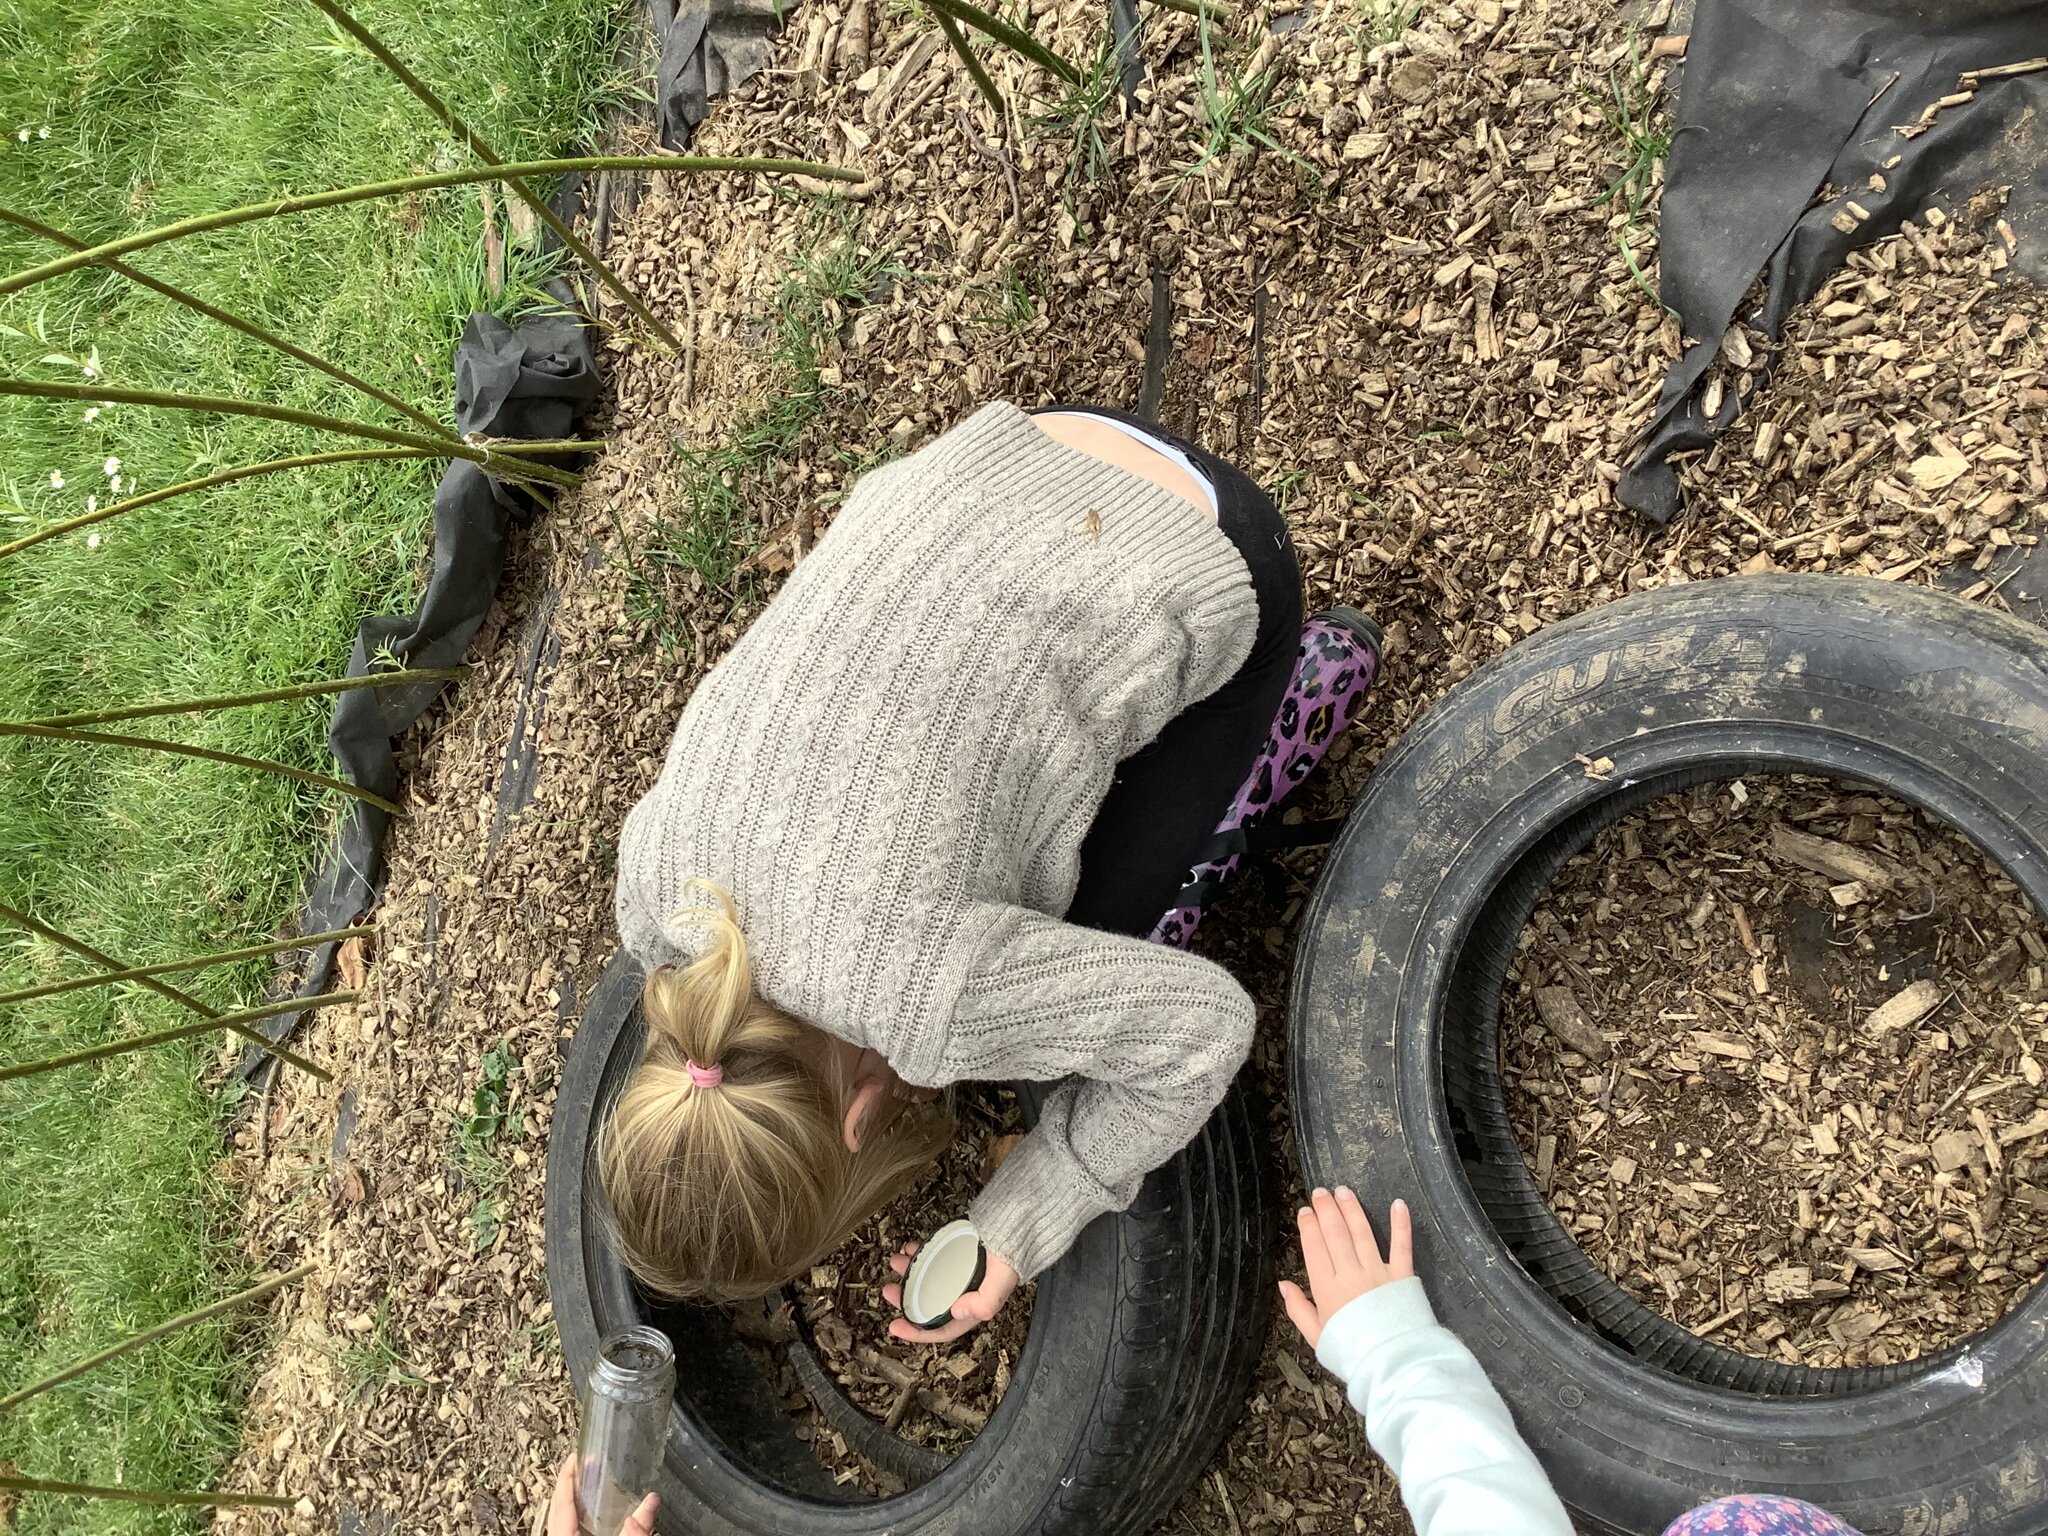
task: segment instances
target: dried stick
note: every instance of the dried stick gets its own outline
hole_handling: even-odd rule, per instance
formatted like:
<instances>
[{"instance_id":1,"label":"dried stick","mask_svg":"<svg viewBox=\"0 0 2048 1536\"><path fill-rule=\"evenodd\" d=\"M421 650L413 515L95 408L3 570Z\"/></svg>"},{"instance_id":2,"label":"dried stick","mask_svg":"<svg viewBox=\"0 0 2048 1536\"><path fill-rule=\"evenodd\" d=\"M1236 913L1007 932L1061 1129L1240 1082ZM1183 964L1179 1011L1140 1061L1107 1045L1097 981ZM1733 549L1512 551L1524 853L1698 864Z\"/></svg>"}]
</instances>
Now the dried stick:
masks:
<instances>
[{"instance_id":1,"label":"dried stick","mask_svg":"<svg viewBox=\"0 0 2048 1536\"><path fill-rule=\"evenodd\" d=\"M1006 110L1004 99L983 65L963 36L955 19L945 11L933 8L931 12L949 44L961 59L973 81L995 113L999 123L1003 120Z\"/></svg>"},{"instance_id":2,"label":"dried stick","mask_svg":"<svg viewBox=\"0 0 2048 1536\"><path fill-rule=\"evenodd\" d=\"M963 0L923 0L928 8L969 26L1038 64L1070 85L1079 85L1082 79L1075 68L1032 36L1004 20Z\"/></svg>"},{"instance_id":3,"label":"dried stick","mask_svg":"<svg viewBox=\"0 0 2048 1536\"><path fill-rule=\"evenodd\" d=\"M296 1508L298 1500L270 1495L220 1492L190 1492L76 1484L0 1472L0 1489L19 1492L104 1499L120 1502L167 1506Z\"/></svg>"},{"instance_id":4,"label":"dried stick","mask_svg":"<svg viewBox=\"0 0 2048 1536\"><path fill-rule=\"evenodd\" d=\"M76 744L113 746L160 752L273 773L315 787L333 791L377 807L393 815L403 815L403 808L391 800L343 780L269 760L229 753L160 738L140 737L0 721L0 737L14 736L64 741Z\"/></svg>"},{"instance_id":5,"label":"dried stick","mask_svg":"<svg viewBox=\"0 0 2048 1536\"><path fill-rule=\"evenodd\" d=\"M859 182L866 174L858 169L791 159L662 155L590 156L510 163L481 169L469 168L293 196L192 217L137 233L0 277L0 295L10 294L63 274L173 240L273 217L459 185L580 171L649 169L684 174L747 172L771 175L804 175L832 182ZM1042 45L998 23L1042 53ZM933 0L955 9L958 0Z\"/></svg>"},{"instance_id":6,"label":"dried stick","mask_svg":"<svg viewBox=\"0 0 2048 1536\"><path fill-rule=\"evenodd\" d=\"M261 401L166 391L116 388L99 383L74 385L0 377L0 395L83 401L103 401L253 417L317 429L469 460L504 478L538 480L572 489L579 481L578 477L550 466L519 461L510 463L499 449L450 439L439 439ZM550 451L555 444L525 444L522 453Z\"/></svg>"},{"instance_id":7,"label":"dried stick","mask_svg":"<svg viewBox=\"0 0 2048 1536\"><path fill-rule=\"evenodd\" d=\"M384 448L342 451L280 459L224 470L203 478L144 493L49 526L0 546L1 559L56 537L148 505L250 477L289 469L347 462L441 458L441 450Z\"/></svg>"},{"instance_id":8,"label":"dried stick","mask_svg":"<svg viewBox=\"0 0 2048 1536\"><path fill-rule=\"evenodd\" d=\"M352 691L458 679L464 672L459 668L392 671L339 678L227 696L163 702L42 718L24 723L52 727L74 727L177 714L210 712L219 709L293 700Z\"/></svg>"}]
</instances>

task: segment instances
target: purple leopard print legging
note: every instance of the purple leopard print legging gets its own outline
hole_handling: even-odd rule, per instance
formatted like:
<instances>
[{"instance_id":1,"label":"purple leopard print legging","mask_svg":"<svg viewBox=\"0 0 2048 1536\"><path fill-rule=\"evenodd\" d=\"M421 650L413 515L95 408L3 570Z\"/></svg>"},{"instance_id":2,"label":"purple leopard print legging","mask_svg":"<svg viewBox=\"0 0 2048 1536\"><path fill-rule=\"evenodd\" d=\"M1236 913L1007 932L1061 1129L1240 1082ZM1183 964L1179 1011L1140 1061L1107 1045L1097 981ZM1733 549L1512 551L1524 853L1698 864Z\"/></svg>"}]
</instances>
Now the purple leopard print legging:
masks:
<instances>
[{"instance_id":1,"label":"purple leopard print legging","mask_svg":"<svg viewBox=\"0 0 2048 1536\"><path fill-rule=\"evenodd\" d=\"M1317 765L1360 708L1375 679L1377 653L1350 626L1329 618L1313 617L1305 624L1293 677L1273 725L1250 772L1217 829L1218 835L1256 826L1272 814ZM1172 907L1148 934L1149 941L1186 948L1201 921L1204 906L1197 900ZM1196 865L1188 874L1183 887L1211 886L1236 870L1242 855Z\"/></svg>"},{"instance_id":2,"label":"purple leopard print legging","mask_svg":"<svg viewBox=\"0 0 2048 1536\"><path fill-rule=\"evenodd\" d=\"M1860 1536L1851 1527L1822 1509L1798 1499L1774 1495L1734 1495L1714 1501L1681 1516L1665 1529L1664 1536Z\"/></svg>"}]
</instances>

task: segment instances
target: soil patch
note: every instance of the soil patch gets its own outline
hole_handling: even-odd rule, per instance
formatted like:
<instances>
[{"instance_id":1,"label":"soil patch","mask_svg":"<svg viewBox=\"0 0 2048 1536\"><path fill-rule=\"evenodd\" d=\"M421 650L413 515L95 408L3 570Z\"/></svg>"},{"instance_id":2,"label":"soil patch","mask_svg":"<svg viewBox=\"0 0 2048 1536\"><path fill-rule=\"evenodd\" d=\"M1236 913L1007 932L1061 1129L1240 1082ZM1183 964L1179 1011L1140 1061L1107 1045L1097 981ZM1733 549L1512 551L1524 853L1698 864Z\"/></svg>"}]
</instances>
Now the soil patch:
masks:
<instances>
[{"instance_id":1,"label":"soil patch","mask_svg":"<svg viewBox=\"0 0 2048 1536\"><path fill-rule=\"evenodd\" d=\"M1973 844L1900 801L1811 778L1751 777L1667 796L1607 829L1563 869L1524 930L1503 1004L1503 1057L1516 1132L1556 1215L1607 1273L1644 1305L1727 1347L1812 1367L1890 1365L1942 1347L1996 1322L2035 1282L2048 1258L2047 1154L2048 931L2026 898Z\"/></svg>"},{"instance_id":2,"label":"soil patch","mask_svg":"<svg viewBox=\"0 0 2048 1536\"><path fill-rule=\"evenodd\" d=\"M757 1341L819 1462L840 1479L878 1496L903 1491L903 1480L849 1451L845 1437L827 1422L793 1370L781 1338L796 1329L847 1398L871 1419L912 1443L947 1455L959 1452L988 1421L1009 1385L1030 1322L1034 1286L1022 1286L996 1320L951 1346L915 1345L890 1338L888 1325L897 1312L882 1299L882 1287L894 1279L886 1261L903 1246L962 1216L1025 1126L1013 1093L1004 1088L972 1084L955 1095L958 1133L929 1177L897 1198L827 1260L789 1288L789 1299L772 1301Z\"/></svg>"}]
</instances>

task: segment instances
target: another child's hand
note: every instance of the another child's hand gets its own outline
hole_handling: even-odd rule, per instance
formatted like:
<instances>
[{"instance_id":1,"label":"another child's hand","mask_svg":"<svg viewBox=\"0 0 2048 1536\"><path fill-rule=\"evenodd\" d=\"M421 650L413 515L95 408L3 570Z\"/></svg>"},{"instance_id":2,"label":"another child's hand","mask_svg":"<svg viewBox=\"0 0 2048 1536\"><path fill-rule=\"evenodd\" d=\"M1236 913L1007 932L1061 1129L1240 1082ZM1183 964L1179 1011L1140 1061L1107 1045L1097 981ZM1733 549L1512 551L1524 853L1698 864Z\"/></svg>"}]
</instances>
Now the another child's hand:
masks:
<instances>
[{"instance_id":1,"label":"another child's hand","mask_svg":"<svg viewBox=\"0 0 2048 1536\"><path fill-rule=\"evenodd\" d=\"M936 1344L953 1342L982 1323L993 1319L1021 1282L1016 1269L995 1253L987 1251L984 1277L980 1288L961 1296L952 1307L953 1321L938 1329L919 1329L906 1318L899 1316L890 1323L890 1337L907 1342ZM889 1261L891 1269L900 1281L884 1286L881 1296L889 1306L901 1308L901 1283L920 1244L912 1242Z\"/></svg>"},{"instance_id":2,"label":"another child's hand","mask_svg":"<svg viewBox=\"0 0 2048 1536\"><path fill-rule=\"evenodd\" d=\"M1340 1187L1334 1195L1320 1187L1313 1192L1311 1205L1299 1209L1298 1226L1310 1293L1286 1280L1279 1285L1287 1316L1313 1350L1324 1327L1343 1306L1379 1286L1414 1275L1412 1221L1407 1205L1396 1199L1390 1209L1388 1250L1384 1261L1363 1208L1350 1188Z\"/></svg>"}]
</instances>

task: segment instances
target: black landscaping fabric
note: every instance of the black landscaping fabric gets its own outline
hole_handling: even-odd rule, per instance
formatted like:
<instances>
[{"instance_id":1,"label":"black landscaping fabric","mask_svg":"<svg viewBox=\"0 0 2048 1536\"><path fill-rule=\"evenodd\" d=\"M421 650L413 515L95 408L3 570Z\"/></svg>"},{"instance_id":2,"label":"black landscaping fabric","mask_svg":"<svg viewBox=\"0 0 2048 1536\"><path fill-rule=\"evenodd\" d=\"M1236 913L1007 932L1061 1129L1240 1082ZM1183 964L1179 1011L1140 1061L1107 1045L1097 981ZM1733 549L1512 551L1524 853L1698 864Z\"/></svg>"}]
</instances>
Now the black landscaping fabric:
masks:
<instances>
[{"instance_id":1,"label":"black landscaping fabric","mask_svg":"<svg viewBox=\"0 0 2048 1536\"><path fill-rule=\"evenodd\" d=\"M796 0L650 0L649 11L659 50L655 74L656 106L661 143L672 150L687 147L694 128L709 114L711 98L729 92L767 66L784 21L796 9Z\"/></svg>"},{"instance_id":2,"label":"black landscaping fabric","mask_svg":"<svg viewBox=\"0 0 2048 1536\"><path fill-rule=\"evenodd\" d=\"M415 612L373 616L361 622L348 669L349 677L399 666L435 670L457 666L495 598L512 521L540 505L523 491L491 479L472 461L453 460L434 493L433 571ZM527 316L512 324L482 313L471 316L455 352L455 421L461 435L531 440L564 440L599 394L599 377L588 326L575 314L553 311ZM328 740L347 780L392 800L399 790L393 738L414 725L444 686L433 682L341 694L331 720ZM351 800L331 851L310 884L299 932L333 931L349 925L374 903L384 873L383 842L392 817L379 808ZM309 996L329 989L337 945L312 950L294 995ZM271 1039L284 1039L304 1016L295 1012L259 1025ZM245 1076L268 1058L252 1045L239 1063Z\"/></svg>"},{"instance_id":3,"label":"black landscaping fabric","mask_svg":"<svg viewBox=\"0 0 2048 1536\"><path fill-rule=\"evenodd\" d=\"M1813 295L1853 248L1887 237L1932 206L1957 219L1983 218L1990 239L2002 217L2018 239L2012 269L2048 285L2048 68L1980 81L1966 101L1940 108L1919 132L1925 110L1961 90L1964 73L2022 64L2048 54L2048 4L2038 0L1868 0L1856 6L1827 0L1699 0L1687 51L1660 215L1660 297L1680 315L1691 347L1670 371L1640 454L1624 473L1617 493L1625 505L1660 524L1680 510L1680 489L1671 454L1707 447L1743 408L1731 387L1711 421L1699 409L1701 385L1721 338L1760 271L1768 278L1762 306L1745 319L1775 339L1790 311ZM2009 206L1994 196L1976 195L2010 187Z\"/></svg>"}]
</instances>

